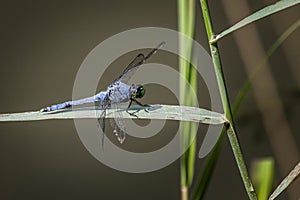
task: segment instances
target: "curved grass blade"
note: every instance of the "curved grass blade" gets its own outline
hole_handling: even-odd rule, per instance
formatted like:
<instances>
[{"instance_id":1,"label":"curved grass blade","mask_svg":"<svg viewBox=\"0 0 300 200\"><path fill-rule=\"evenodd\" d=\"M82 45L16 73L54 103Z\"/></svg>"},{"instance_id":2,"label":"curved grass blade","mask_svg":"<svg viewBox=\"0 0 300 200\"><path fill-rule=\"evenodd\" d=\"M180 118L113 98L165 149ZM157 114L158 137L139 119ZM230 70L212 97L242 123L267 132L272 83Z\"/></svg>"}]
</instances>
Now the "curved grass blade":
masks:
<instances>
[{"instance_id":1,"label":"curved grass blade","mask_svg":"<svg viewBox=\"0 0 300 200\"><path fill-rule=\"evenodd\" d=\"M214 43L221 38L253 22L261 19L275 13L297 4L300 3L300 0L281 0L272 5L266 7L256 12L245 18L229 28L222 32L223 33L218 34L212 39L210 41L211 44Z\"/></svg>"},{"instance_id":2,"label":"curved grass blade","mask_svg":"<svg viewBox=\"0 0 300 200\"><path fill-rule=\"evenodd\" d=\"M208 124L223 124L226 120L225 116L219 113L203 109L194 107L183 106L165 105L153 105L147 108L139 106L134 106L130 107L130 112L135 112L139 119L158 119L175 120L197 122ZM0 114L0 121L4 122L13 121L34 121L38 120L61 119L76 119L98 118L96 112L95 107L83 107L85 108L64 109L56 111L50 112L41 112L37 111L33 112L11 113L5 114ZM114 112L122 112L123 118L131 118L136 119L136 117L131 115L126 112L126 107L120 107L120 110L112 109L110 108L106 109L106 118L114 118ZM102 108L96 108L100 110Z\"/></svg>"}]
</instances>

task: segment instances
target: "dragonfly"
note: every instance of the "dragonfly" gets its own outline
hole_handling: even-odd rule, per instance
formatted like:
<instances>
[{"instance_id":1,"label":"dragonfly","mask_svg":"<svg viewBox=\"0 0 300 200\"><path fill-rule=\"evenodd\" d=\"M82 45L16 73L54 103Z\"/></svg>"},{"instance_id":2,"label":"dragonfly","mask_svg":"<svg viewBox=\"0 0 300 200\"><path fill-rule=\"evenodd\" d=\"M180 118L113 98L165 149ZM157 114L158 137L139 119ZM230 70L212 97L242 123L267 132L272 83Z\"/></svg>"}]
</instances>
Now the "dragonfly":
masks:
<instances>
[{"instance_id":1,"label":"dragonfly","mask_svg":"<svg viewBox=\"0 0 300 200\"><path fill-rule=\"evenodd\" d=\"M118 142L122 144L125 140L126 136L126 131L125 122L122 115L122 112L117 112L120 111L120 103L130 102L127 107L126 112L137 117L134 113L128 112L133 102L134 102L143 107L150 107L149 105L140 103L137 99L142 98L145 94L145 89L143 85L137 84L128 85L127 83L141 65L159 50L165 43L164 40L154 48L147 54L139 53L125 69L121 75L115 79L115 81L110 84L105 91L102 91L93 96L72 101L68 101L61 103L42 108L40 111L45 112L55 111L79 105L90 103L98 103L101 108L102 113L101 111L98 121L103 133L102 138L102 146L104 142L105 124L106 110L109 108L115 109L116 111L113 118L110 119L110 122Z\"/></svg>"}]
</instances>

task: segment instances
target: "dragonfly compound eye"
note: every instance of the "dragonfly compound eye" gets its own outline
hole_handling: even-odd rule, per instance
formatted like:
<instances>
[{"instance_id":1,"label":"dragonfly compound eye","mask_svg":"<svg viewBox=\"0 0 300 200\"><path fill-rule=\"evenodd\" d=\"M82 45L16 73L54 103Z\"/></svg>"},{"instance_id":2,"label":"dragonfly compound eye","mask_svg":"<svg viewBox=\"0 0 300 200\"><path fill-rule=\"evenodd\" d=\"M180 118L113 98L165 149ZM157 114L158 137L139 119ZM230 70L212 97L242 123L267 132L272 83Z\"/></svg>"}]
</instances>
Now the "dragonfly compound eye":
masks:
<instances>
[{"instance_id":1,"label":"dragonfly compound eye","mask_svg":"<svg viewBox=\"0 0 300 200\"><path fill-rule=\"evenodd\" d=\"M142 98L143 97L145 93L145 88L144 90L143 86L139 86L136 90L135 92L135 96L134 94L135 98Z\"/></svg>"}]
</instances>

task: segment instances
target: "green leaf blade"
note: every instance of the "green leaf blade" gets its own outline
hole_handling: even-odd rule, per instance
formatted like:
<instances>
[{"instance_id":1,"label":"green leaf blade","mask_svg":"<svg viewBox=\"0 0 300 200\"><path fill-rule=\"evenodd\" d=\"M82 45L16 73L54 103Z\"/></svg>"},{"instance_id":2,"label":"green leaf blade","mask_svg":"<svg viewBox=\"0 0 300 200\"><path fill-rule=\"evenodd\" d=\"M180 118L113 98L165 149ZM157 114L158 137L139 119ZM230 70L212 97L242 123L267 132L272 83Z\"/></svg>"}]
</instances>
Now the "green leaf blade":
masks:
<instances>
[{"instance_id":1,"label":"green leaf blade","mask_svg":"<svg viewBox=\"0 0 300 200\"><path fill-rule=\"evenodd\" d=\"M274 177L275 170L274 167L274 159L269 157L261 159L260 159L256 161L252 164L252 177L254 184L254 186L256 189L258 197L259 200L267 200L272 188Z\"/></svg>"},{"instance_id":2,"label":"green leaf blade","mask_svg":"<svg viewBox=\"0 0 300 200\"><path fill-rule=\"evenodd\" d=\"M245 18L216 36L215 38L210 41L210 43L214 43L218 40L231 33L253 22L261 19L268 16L285 9L300 3L300 0L283 0L276 2L276 3L266 7L256 12Z\"/></svg>"}]
</instances>

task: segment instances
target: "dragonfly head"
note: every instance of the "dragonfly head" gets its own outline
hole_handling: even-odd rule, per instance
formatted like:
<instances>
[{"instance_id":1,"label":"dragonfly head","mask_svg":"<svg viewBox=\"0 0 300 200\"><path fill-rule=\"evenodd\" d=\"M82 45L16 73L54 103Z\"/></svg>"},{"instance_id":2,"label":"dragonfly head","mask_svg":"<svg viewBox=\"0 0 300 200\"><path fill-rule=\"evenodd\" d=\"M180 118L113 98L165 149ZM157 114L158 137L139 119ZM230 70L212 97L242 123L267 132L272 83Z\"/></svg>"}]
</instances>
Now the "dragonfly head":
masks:
<instances>
[{"instance_id":1,"label":"dragonfly head","mask_svg":"<svg viewBox=\"0 0 300 200\"><path fill-rule=\"evenodd\" d=\"M145 92L145 90L142 85L139 85L133 93L133 97L136 98L142 98L144 96Z\"/></svg>"}]
</instances>

